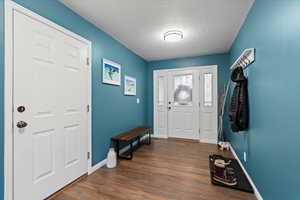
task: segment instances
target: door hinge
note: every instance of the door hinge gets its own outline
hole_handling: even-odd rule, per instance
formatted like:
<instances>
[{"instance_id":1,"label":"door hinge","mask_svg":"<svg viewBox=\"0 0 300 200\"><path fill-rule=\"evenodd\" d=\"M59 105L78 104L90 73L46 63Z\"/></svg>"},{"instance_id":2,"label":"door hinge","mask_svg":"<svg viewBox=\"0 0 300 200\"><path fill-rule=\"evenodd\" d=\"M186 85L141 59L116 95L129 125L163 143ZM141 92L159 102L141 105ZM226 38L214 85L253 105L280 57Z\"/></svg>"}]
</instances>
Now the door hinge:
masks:
<instances>
[{"instance_id":1,"label":"door hinge","mask_svg":"<svg viewBox=\"0 0 300 200\"><path fill-rule=\"evenodd\" d=\"M88 56L86 62L88 66L90 63L89 58Z\"/></svg>"},{"instance_id":2,"label":"door hinge","mask_svg":"<svg viewBox=\"0 0 300 200\"><path fill-rule=\"evenodd\" d=\"M90 152L87 152L87 158L89 161L90 157Z\"/></svg>"},{"instance_id":3,"label":"door hinge","mask_svg":"<svg viewBox=\"0 0 300 200\"><path fill-rule=\"evenodd\" d=\"M88 103L87 108L87 112L91 111L90 110L90 105Z\"/></svg>"}]
</instances>

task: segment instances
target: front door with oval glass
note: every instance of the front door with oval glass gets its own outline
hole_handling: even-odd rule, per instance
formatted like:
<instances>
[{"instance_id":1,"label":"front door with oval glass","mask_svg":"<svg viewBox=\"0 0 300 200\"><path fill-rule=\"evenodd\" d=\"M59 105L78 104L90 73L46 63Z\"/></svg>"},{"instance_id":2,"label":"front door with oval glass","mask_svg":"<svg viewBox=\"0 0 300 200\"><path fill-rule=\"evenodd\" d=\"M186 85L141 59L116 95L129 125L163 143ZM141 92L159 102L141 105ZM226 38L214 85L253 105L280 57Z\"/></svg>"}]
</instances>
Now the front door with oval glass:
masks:
<instances>
[{"instance_id":1,"label":"front door with oval glass","mask_svg":"<svg viewBox=\"0 0 300 200\"><path fill-rule=\"evenodd\" d=\"M195 139L199 139L199 134L197 130L198 126L198 113L199 108L198 104L199 86L199 81L198 77L199 72L195 70L186 70L182 71L174 71L169 73L168 84L168 99L170 107L168 111L168 137L184 138Z\"/></svg>"},{"instance_id":2,"label":"front door with oval glass","mask_svg":"<svg viewBox=\"0 0 300 200\"><path fill-rule=\"evenodd\" d=\"M169 70L158 70L154 72L154 136L161 137L170 137L192 139L199 139L204 142L215 143L217 138L217 66L212 66L210 67L195 67L187 69Z\"/></svg>"}]
</instances>

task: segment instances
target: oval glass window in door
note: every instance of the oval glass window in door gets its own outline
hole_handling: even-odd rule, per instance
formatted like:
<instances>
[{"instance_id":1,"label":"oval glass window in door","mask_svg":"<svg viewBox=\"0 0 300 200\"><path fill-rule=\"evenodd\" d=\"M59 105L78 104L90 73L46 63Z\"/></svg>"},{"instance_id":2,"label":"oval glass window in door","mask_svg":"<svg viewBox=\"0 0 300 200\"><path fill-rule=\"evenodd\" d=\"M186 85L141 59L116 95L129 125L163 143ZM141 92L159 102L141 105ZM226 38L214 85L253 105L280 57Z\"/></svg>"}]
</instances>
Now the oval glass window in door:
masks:
<instances>
[{"instance_id":1,"label":"oval glass window in door","mask_svg":"<svg viewBox=\"0 0 300 200\"><path fill-rule=\"evenodd\" d=\"M191 75L181 75L179 76L175 76L174 79L174 105L192 105L192 96L193 80L193 76Z\"/></svg>"}]
</instances>

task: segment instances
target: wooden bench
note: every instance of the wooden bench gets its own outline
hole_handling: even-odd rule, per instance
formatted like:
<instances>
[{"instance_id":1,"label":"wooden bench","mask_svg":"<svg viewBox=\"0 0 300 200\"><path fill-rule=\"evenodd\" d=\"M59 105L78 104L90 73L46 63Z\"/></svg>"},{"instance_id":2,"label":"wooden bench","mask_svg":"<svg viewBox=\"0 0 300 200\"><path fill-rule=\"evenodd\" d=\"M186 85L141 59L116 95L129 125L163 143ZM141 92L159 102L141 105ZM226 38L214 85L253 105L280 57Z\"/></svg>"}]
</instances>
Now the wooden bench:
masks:
<instances>
[{"instance_id":1,"label":"wooden bench","mask_svg":"<svg viewBox=\"0 0 300 200\"><path fill-rule=\"evenodd\" d=\"M151 127L147 126L141 126L126 132L118 135L111 138L112 141L115 142L116 146L115 145L117 156L118 158L130 160L133 158L133 150L134 152L133 146L133 142L137 140L138 142L138 146L142 145L141 144L140 138L145 134L149 134L148 139L148 143L144 143L150 146L151 142ZM122 142L125 143L130 143L129 156L124 156L120 155L120 145Z\"/></svg>"}]
</instances>

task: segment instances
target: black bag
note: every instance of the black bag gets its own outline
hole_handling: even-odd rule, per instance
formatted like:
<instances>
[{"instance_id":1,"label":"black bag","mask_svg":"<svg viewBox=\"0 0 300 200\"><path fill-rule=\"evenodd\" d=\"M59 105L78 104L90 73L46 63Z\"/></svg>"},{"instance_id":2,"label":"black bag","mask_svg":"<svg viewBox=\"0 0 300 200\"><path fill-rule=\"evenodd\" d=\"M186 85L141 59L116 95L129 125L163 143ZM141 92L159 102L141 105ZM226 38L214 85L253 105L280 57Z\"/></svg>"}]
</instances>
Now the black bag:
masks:
<instances>
[{"instance_id":1,"label":"black bag","mask_svg":"<svg viewBox=\"0 0 300 200\"><path fill-rule=\"evenodd\" d=\"M234 89L231 101L229 113L229 117L231 128L233 132L237 132L247 130L249 126L249 112L248 95L248 91L247 87L248 85L248 81L246 77L245 77L243 73L243 69L241 67L237 67L232 73L231 76L231 80L236 83L236 85Z\"/></svg>"}]
</instances>

